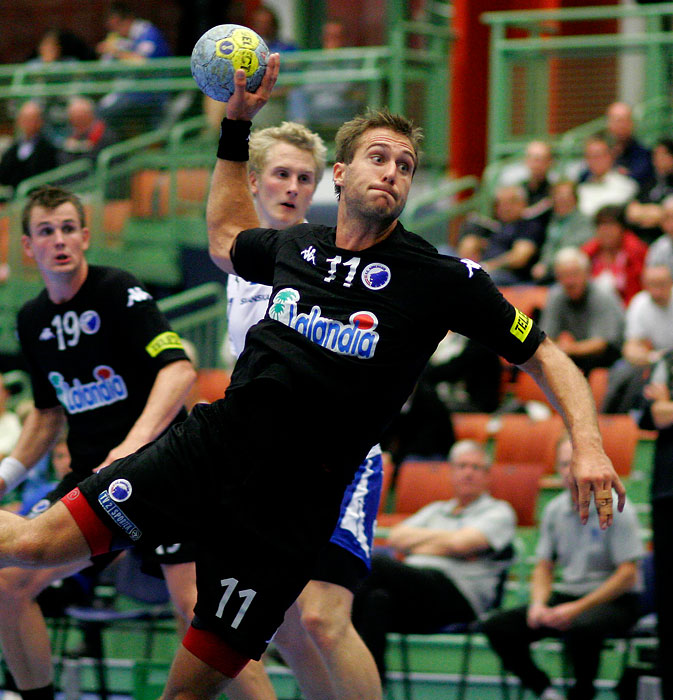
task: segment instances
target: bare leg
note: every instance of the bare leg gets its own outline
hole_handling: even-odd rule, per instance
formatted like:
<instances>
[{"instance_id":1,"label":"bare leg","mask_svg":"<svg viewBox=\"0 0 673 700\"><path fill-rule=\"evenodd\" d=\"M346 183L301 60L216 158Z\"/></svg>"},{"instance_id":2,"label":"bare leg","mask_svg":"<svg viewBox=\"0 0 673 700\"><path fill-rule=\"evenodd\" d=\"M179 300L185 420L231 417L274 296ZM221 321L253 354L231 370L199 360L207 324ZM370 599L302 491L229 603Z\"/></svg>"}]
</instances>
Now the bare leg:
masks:
<instances>
[{"instance_id":1,"label":"bare leg","mask_svg":"<svg viewBox=\"0 0 673 700\"><path fill-rule=\"evenodd\" d=\"M85 560L79 563L67 565L59 568L40 571L11 568L0 571L0 644L5 660L14 677L18 687L22 690L26 690L45 687L52 682L52 658L49 632L40 607L35 600L38 594L53 582L67 577L88 566L89 562Z\"/></svg>"},{"instance_id":2,"label":"bare leg","mask_svg":"<svg viewBox=\"0 0 673 700\"><path fill-rule=\"evenodd\" d=\"M227 689L226 697L230 700L276 700L277 696L262 662L260 661L251 660L237 676L231 682Z\"/></svg>"},{"instance_id":3,"label":"bare leg","mask_svg":"<svg viewBox=\"0 0 673 700\"><path fill-rule=\"evenodd\" d=\"M216 698L232 680L199 659L181 645L176 652L165 689L161 700L208 700Z\"/></svg>"},{"instance_id":4,"label":"bare leg","mask_svg":"<svg viewBox=\"0 0 673 700\"><path fill-rule=\"evenodd\" d=\"M196 600L196 576L194 563L184 563L162 565L165 580L176 611L176 617L180 639L184 636L191 621ZM227 697L231 700L278 700L270 680L262 663L257 661L251 660L240 673L237 677L232 680L227 692Z\"/></svg>"},{"instance_id":5,"label":"bare leg","mask_svg":"<svg viewBox=\"0 0 673 700\"><path fill-rule=\"evenodd\" d=\"M378 672L371 654L355 630L351 621L352 593L342 586L320 581L310 581L302 592L297 602L301 615L300 620L292 606L276 637L276 643L295 674L302 690L310 700L376 700L383 697ZM323 662L317 667L314 659L315 653L307 642L307 637Z\"/></svg>"},{"instance_id":6,"label":"bare leg","mask_svg":"<svg viewBox=\"0 0 673 700\"><path fill-rule=\"evenodd\" d=\"M192 619L197 595L195 566L194 562L175 564L162 564L161 566L164 577L174 608L179 639L183 638Z\"/></svg>"},{"instance_id":7,"label":"bare leg","mask_svg":"<svg viewBox=\"0 0 673 700\"><path fill-rule=\"evenodd\" d=\"M54 567L60 564L65 565L43 571L9 568L0 573L0 643L3 653L19 687L24 690L44 687L52 682L51 650L48 631L41 611L35 600L37 594L51 583L85 568L89 564L90 551L85 539L67 509L59 502L42 515L31 520L0 510L0 562L1 566L24 565L28 567Z\"/></svg>"}]
</instances>

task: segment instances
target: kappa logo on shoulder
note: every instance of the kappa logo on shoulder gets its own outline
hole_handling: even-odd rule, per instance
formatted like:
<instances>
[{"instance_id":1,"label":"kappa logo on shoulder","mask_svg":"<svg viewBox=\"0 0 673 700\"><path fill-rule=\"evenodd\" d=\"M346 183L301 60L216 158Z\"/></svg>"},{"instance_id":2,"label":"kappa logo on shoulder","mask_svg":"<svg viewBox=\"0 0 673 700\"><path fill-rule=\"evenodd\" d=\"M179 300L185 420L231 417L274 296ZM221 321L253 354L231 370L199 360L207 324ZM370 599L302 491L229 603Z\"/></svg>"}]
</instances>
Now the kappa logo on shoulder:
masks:
<instances>
[{"instance_id":1,"label":"kappa logo on shoulder","mask_svg":"<svg viewBox=\"0 0 673 700\"><path fill-rule=\"evenodd\" d=\"M470 279L473 275L475 270L483 269L481 265L467 258L463 258L459 260L467 267L469 274Z\"/></svg>"},{"instance_id":2,"label":"kappa logo on shoulder","mask_svg":"<svg viewBox=\"0 0 673 700\"><path fill-rule=\"evenodd\" d=\"M127 307L130 307L137 303L152 299L152 295L148 292L139 286L135 286L128 289L128 294Z\"/></svg>"},{"instance_id":3,"label":"kappa logo on shoulder","mask_svg":"<svg viewBox=\"0 0 673 700\"><path fill-rule=\"evenodd\" d=\"M301 254L305 261L309 262L315 266L316 262L316 248L311 245L302 251Z\"/></svg>"}]
</instances>

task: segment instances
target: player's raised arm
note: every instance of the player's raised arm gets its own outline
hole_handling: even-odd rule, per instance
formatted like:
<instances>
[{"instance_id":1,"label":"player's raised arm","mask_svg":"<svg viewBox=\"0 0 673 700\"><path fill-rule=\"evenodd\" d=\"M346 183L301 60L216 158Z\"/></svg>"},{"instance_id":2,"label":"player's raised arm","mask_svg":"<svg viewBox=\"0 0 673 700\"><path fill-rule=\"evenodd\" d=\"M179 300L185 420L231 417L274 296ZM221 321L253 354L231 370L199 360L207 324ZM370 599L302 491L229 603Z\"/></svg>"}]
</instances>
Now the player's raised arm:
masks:
<instances>
[{"instance_id":1,"label":"player's raised arm","mask_svg":"<svg viewBox=\"0 0 673 700\"><path fill-rule=\"evenodd\" d=\"M553 402L563 418L571 438L573 450L571 469L574 485L571 491L582 522L587 523L592 495L598 512L601 528L607 528L612 522L612 489L618 494L618 509L623 510L625 500L625 489L603 449L592 396L588 384L575 365L548 337L542 343L531 359L521 365L537 382Z\"/></svg>"},{"instance_id":2,"label":"player's raised arm","mask_svg":"<svg viewBox=\"0 0 673 700\"><path fill-rule=\"evenodd\" d=\"M253 93L246 91L246 76L244 70L237 70L234 77L235 90L227 104L226 117L223 121L216 163L213 173L207 205L207 222L210 255L217 266L227 273L234 272L231 262L231 250L236 237L240 231L254 227L259 224L248 182L247 169L248 151L247 144L252 118L269 99L279 71L279 54L272 54L269 58L267 68L260 87Z\"/></svg>"}]
</instances>

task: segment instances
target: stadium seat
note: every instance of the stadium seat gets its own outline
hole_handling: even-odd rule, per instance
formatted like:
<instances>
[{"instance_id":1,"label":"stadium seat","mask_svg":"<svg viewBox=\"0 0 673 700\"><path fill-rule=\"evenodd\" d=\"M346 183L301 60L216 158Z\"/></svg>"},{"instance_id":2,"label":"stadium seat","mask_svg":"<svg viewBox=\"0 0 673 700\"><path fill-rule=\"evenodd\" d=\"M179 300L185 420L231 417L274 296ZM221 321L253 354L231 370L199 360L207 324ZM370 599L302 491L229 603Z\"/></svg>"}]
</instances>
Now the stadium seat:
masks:
<instances>
[{"instance_id":1,"label":"stadium seat","mask_svg":"<svg viewBox=\"0 0 673 700\"><path fill-rule=\"evenodd\" d=\"M524 464L534 464L541 465L545 473L553 473L555 462L555 451L557 442L563 430L563 424L560 416L554 415L543 421L534 421L524 414L506 414L501 417L501 426L495 436L494 462L499 463Z\"/></svg>"},{"instance_id":2,"label":"stadium seat","mask_svg":"<svg viewBox=\"0 0 673 700\"><path fill-rule=\"evenodd\" d=\"M530 464L504 464L494 463L491 470L490 492L493 497L504 500L511 504L517 515L517 525L523 527L533 527L536 523L536 515L537 503L540 487L540 480L544 471L542 465Z\"/></svg>"},{"instance_id":3,"label":"stadium seat","mask_svg":"<svg viewBox=\"0 0 673 700\"><path fill-rule=\"evenodd\" d=\"M223 369L212 368L208 369L199 369L197 372L197 377L196 381L199 395L206 402L211 403L223 397L230 380L229 373Z\"/></svg>"},{"instance_id":4,"label":"stadium seat","mask_svg":"<svg viewBox=\"0 0 673 700\"><path fill-rule=\"evenodd\" d=\"M491 415L487 413L462 413L454 412L451 416L455 436L456 440L470 439L482 443L487 442L489 435L488 424L491 419Z\"/></svg>"},{"instance_id":5,"label":"stadium seat","mask_svg":"<svg viewBox=\"0 0 673 700\"><path fill-rule=\"evenodd\" d=\"M612 462L615 469L620 476L628 476L631 470L639 437L639 429L633 418L627 414L599 414L598 421L605 451Z\"/></svg>"},{"instance_id":6,"label":"stadium seat","mask_svg":"<svg viewBox=\"0 0 673 700\"><path fill-rule=\"evenodd\" d=\"M548 287L539 285L515 285L511 286L503 287L500 290L507 300L526 315L534 317L545 307L548 293Z\"/></svg>"},{"instance_id":7,"label":"stadium seat","mask_svg":"<svg viewBox=\"0 0 673 700\"><path fill-rule=\"evenodd\" d=\"M591 370L588 376L588 382L592 392L597 412L601 411L604 398L607 391L609 372L608 368L599 367Z\"/></svg>"}]
</instances>

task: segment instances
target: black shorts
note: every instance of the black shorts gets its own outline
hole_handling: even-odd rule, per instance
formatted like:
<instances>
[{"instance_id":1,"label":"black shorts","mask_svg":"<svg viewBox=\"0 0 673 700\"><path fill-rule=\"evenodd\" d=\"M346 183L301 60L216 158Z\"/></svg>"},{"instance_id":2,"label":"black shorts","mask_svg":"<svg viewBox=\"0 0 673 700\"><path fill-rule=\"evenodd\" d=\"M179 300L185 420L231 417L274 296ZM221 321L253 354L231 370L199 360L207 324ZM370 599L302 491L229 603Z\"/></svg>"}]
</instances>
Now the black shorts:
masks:
<instances>
[{"instance_id":1,"label":"black shorts","mask_svg":"<svg viewBox=\"0 0 673 700\"><path fill-rule=\"evenodd\" d=\"M197 405L186 421L174 427L162 438L83 481L79 487L91 512L113 533L117 547L141 543L151 546L168 541L195 540L198 595L195 611L196 625L213 632L239 652L258 659L292 603L310 579L319 554L334 531L344 490L353 476L302 459L294 435L270 432L261 436L250 417L260 406L252 396L234 392L225 399L209 405ZM97 527L75 513L82 501L75 492L64 499L85 535Z\"/></svg>"},{"instance_id":2,"label":"black shorts","mask_svg":"<svg viewBox=\"0 0 673 700\"><path fill-rule=\"evenodd\" d=\"M160 578L163 578L160 565L166 565L188 563L195 561L195 546L192 542L180 543L162 544L155 546L140 545L136 548L142 560L142 568L144 572ZM87 476L80 473L70 472L42 499L35 504L31 510L28 517L35 517L45 510L52 504L59 500L77 486ZM92 564L97 572L103 571L117 556L119 552L112 552L92 557Z\"/></svg>"},{"instance_id":3,"label":"black shorts","mask_svg":"<svg viewBox=\"0 0 673 700\"><path fill-rule=\"evenodd\" d=\"M364 561L339 545L329 542L327 546L321 553L312 571L311 578L317 580L342 586L354 593L361 581L369 575L369 569Z\"/></svg>"}]
</instances>

